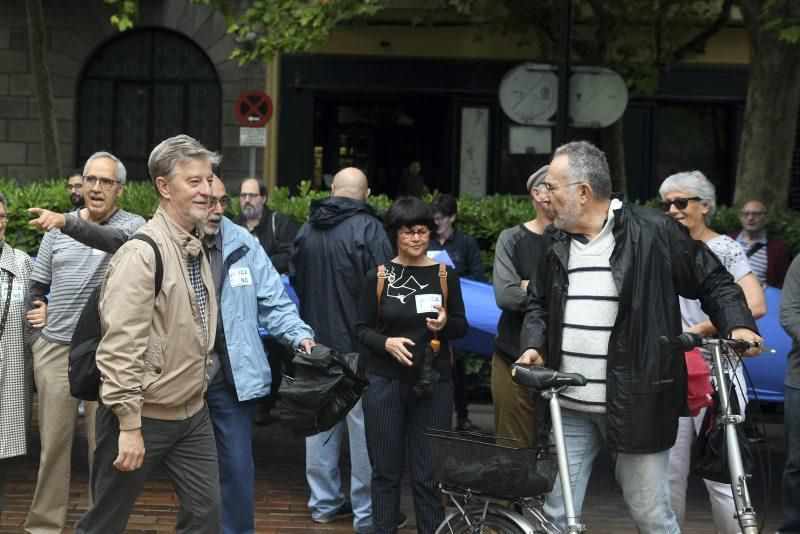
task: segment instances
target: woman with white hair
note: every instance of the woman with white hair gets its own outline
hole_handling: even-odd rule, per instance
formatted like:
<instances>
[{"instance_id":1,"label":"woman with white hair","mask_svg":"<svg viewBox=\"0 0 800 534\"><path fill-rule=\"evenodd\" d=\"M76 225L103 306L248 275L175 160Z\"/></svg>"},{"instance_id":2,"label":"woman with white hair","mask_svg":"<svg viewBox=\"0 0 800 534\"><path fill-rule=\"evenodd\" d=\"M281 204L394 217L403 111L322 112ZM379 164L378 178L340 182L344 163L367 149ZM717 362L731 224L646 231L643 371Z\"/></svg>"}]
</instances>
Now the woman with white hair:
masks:
<instances>
[{"instance_id":1,"label":"woman with white hair","mask_svg":"<svg viewBox=\"0 0 800 534\"><path fill-rule=\"evenodd\" d=\"M680 172L666 178L659 188L661 209L668 215L686 226L693 238L704 242L718 258L742 289L754 318L762 317L766 311L765 299L759 281L752 272L744 251L736 241L709 228L708 224L716 210L715 187L700 171ZM692 442L701 429L705 411L704 407L697 416L691 417L681 417L676 442L671 450L668 470L672 509L682 527L685 514L687 479L690 463L690 453ZM715 530L719 534L740 533L740 528L734 516L735 508L730 485L704 479L711 501ZM716 334L716 329L702 310L698 300L688 300L681 297L680 302L683 331L689 333L707 335ZM742 416L746 403L746 388L742 367L738 366L735 375L731 377L736 386ZM710 353L704 351L703 356L710 362Z\"/></svg>"},{"instance_id":2,"label":"woman with white hair","mask_svg":"<svg viewBox=\"0 0 800 534\"><path fill-rule=\"evenodd\" d=\"M32 403L33 379L32 356L26 333L25 304L33 262L25 252L13 248L5 241L9 215L8 202L4 194L0 191L0 408L0 482L0 512L2 512L5 480L13 462L28 452Z\"/></svg>"}]
</instances>

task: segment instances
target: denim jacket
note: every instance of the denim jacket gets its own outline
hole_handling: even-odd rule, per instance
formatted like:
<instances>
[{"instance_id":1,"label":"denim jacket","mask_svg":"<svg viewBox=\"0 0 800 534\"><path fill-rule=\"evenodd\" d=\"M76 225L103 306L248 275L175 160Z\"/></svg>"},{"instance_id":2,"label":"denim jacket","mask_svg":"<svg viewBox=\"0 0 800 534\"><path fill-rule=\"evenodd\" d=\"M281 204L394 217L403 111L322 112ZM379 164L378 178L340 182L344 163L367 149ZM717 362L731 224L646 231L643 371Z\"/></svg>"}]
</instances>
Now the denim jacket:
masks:
<instances>
[{"instance_id":1,"label":"denim jacket","mask_svg":"<svg viewBox=\"0 0 800 534\"><path fill-rule=\"evenodd\" d=\"M219 305L224 328L228 358L222 357L223 371L233 378L238 399L244 401L265 396L270 393L271 373L258 329L259 323L284 344L296 348L303 339L314 339L315 334L311 328L300 319L297 309L287 294L280 277L260 244L250 233L227 218L222 216L221 228L222 246L222 291Z\"/></svg>"}]
</instances>

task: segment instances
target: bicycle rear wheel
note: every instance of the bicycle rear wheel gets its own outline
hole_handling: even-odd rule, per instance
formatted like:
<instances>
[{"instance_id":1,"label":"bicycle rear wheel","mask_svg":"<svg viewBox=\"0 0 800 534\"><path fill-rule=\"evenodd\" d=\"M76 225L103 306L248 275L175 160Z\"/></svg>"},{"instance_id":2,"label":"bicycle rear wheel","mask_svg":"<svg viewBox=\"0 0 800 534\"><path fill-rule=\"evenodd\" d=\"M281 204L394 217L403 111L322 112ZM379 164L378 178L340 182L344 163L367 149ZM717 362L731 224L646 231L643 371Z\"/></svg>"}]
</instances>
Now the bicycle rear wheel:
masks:
<instances>
[{"instance_id":1,"label":"bicycle rear wheel","mask_svg":"<svg viewBox=\"0 0 800 534\"><path fill-rule=\"evenodd\" d=\"M459 514L449 517L445 521L437 530L437 534L525 534L531 531L522 527L508 518L490 511L482 519L482 510L481 513L470 514L470 524L463 515Z\"/></svg>"}]
</instances>

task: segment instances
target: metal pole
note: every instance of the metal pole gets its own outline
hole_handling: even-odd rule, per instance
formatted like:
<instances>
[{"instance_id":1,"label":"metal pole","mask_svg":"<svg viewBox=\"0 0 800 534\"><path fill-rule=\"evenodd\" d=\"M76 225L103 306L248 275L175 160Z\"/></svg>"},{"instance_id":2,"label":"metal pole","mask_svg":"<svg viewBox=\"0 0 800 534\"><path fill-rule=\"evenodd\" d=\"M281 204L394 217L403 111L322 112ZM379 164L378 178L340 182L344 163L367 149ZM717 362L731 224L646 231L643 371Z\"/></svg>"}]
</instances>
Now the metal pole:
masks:
<instances>
[{"instance_id":1,"label":"metal pole","mask_svg":"<svg viewBox=\"0 0 800 534\"><path fill-rule=\"evenodd\" d=\"M558 101L555 137L556 143L560 145L568 141L567 134L569 119L569 88L571 41L571 0L562 0L561 7L558 77Z\"/></svg>"},{"instance_id":2,"label":"metal pole","mask_svg":"<svg viewBox=\"0 0 800 534\"><path fill-rule=\"evenodd\" d=\"M248 177L256 177L256 147L249 147L249 172Z\"/></svg>"}]
</instances>

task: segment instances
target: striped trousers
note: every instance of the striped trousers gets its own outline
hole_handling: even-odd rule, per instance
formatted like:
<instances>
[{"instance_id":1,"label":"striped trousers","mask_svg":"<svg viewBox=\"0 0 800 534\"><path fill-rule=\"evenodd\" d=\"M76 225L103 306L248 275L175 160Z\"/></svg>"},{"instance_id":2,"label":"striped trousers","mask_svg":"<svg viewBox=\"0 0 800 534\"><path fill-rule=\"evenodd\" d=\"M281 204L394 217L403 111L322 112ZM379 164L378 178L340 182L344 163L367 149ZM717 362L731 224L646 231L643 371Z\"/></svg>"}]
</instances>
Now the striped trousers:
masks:
<instances>
[{"instance_id":1,"label":"striped trousers","mask_svg":"<svg viewBox=\"0 0 800 534\"><path fill-rule=\"evenodd\" d=\"M433 533L444 519L444 507L423 434L427 428L449 430L452 422L453 398L453 387L450 381L436 384L432 399L418 400L413 393L413 383L396 380L375 375L369 375L370 385L363 396L363 407L365 419L365 429L368 452L373 471L371 488L374 523L378 534L394 533L398 524L401 492L401 480L405 465L406 445L408 445L409 463L417 530L423 534Z\"/></svg>"}]
</instances>

